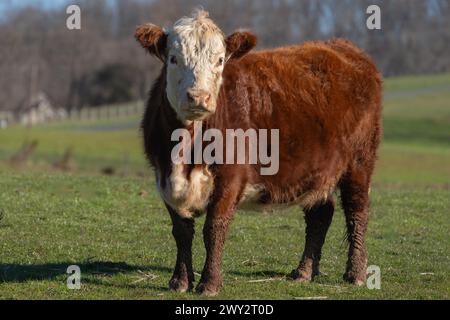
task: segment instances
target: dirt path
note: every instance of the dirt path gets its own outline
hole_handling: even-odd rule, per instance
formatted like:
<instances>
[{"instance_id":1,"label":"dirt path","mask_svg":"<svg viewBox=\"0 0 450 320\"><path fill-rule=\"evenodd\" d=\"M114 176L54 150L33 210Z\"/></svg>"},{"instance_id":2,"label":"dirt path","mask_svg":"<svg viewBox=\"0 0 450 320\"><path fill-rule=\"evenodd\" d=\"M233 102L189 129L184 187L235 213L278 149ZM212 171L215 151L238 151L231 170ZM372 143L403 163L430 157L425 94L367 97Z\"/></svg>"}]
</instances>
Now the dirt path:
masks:
<instances>
[{"instance_id":1,"label":"dirt path","mask_svg":"<svg viewBox=\"0 0 450 320\"><path fill-rule=\"evenodd\" d=\"M384 97L385 100L408 97L414 97L426 94L438 93L443 92L450 92L450 84L444 84L442 85L437 85L418 89L394 90L390 90L385 92Z\"/></svg>"}]
</instances>

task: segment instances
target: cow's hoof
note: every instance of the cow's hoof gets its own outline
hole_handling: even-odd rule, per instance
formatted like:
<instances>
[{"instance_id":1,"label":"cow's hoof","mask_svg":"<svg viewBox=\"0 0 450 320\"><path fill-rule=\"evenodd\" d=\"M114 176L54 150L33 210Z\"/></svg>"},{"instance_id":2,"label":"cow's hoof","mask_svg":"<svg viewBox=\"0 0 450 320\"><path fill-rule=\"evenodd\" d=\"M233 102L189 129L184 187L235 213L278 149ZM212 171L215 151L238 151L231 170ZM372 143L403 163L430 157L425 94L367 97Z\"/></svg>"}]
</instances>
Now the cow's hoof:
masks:
<instances>
[{"instance_id":1,"label":"cow's hoof","mask_svg":"<svg viewBox=\"0 0 450 320\"><path fill-rule=\"evenodd\" d=\"M199 283L196 289L196 293L207 297L213 297L218 295L219 291L219 290L218 286L215 286L209 285L206 283Z\"/></svg>"},{"instance_id":2,"label":"cow's hoof","mask_svg":"<svg viewBox=\"0 0 450 320\"><path fill-rule=\"evenodd\" d=\"M169 285L169 290L172 291L182 293L188 292L188 291L192 290L193 286L191 283L190 285L188 281L183 281L176 277L174 277L170 280Z\"/></svg>"},{"instance_id":3,"label":"cow's hoof","mask_svg":"<svg viewBox=\"0 0 450 320\"><path fill-rule=\"evenodd\" d=\"M364 286L366 283L366 275L358 275L360 276L355 275L355 273L351 271L347 272L343 275L344 282L345 281L356 286Z\"/></svg>"},{"instance_id":4,"label":"cow's hoof","mask_svg":"<svg viewBox=\"0 0 450 320\"><path fill-rule=\"evenodd\" d=\"M291 273L288 278L291 280L302 283L312 282L312 278L311 276L306 274L306 272L297 269L293 269Z\"/></svg>"}]
</instances>

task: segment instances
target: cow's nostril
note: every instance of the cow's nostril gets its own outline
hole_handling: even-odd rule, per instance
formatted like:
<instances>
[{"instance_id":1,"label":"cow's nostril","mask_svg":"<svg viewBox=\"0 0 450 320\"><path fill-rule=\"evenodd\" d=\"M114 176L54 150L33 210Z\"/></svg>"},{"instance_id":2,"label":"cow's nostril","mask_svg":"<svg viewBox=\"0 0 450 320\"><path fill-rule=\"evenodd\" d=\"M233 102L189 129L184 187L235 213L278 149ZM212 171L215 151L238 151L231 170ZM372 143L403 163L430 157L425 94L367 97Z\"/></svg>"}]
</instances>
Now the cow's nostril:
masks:
<instances>
[{"instance_id":1,"label":"cow's nostril","mask_svg":"<svg viewBox=\"0 0 450 320\"><path fill-rule=\"evenodd\" d=\"M193 103L195 99L194 99L193 95L189 92L187 92L187 98L188 102L192 103L192 101Z\"/></svg>"}]
</instances>

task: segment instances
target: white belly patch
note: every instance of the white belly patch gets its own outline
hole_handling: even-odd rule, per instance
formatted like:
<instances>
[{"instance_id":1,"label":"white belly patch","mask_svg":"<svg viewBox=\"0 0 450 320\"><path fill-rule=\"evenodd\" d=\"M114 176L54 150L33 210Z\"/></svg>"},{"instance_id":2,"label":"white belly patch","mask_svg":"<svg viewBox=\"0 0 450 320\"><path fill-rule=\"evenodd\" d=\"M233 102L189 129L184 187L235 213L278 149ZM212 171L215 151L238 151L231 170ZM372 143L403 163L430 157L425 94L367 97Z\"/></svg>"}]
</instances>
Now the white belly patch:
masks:
<instances>
[{"instance_id":1,"label":"white belly patch","mask_svg":"<svg viewBox=\"0 0 450 320\"><path fill-rule=\"evenodd\" d=\"M164 188L161 187L161 177L157 177L158 190L159 190L161 196L167 204L177 211L179 215L186 218L191 218L196 211L204 211L209 201L214 185L213 177L207 166L195 168L187 175L184 171L184 165L180 164L174 164L172 167L172 171L170 176L166 178Z\"/></svg>"}]
</instances>

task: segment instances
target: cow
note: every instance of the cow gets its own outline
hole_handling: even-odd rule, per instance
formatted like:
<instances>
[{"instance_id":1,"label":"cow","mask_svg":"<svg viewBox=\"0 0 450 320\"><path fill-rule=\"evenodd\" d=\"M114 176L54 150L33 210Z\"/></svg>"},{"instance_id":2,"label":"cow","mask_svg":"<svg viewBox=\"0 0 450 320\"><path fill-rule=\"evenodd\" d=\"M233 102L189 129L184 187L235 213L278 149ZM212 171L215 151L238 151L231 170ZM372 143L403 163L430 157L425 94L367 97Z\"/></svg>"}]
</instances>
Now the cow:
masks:
<instances>
[{"instance_id":1,"label":"cow","mask_svg":"<svg viewBox=\"0 0 450 320\"><path fill-rule=\"evenodd\" d=\"M334 195L339 189L346 222L346 231L349 247L344 280L356 285L364 285L366 280L367 255L365 245L365 236L368 223L370 185L382 132L381 114L382 92L382 78L371 58L363 51L347 40L341 39L307 42L303 44L250 52L256 46L257 37L249 31L239 30L226 37L205 11L200 10L189 16L183 17L167 30L149 23L137 27L135 37L145 50L162 62L162 69L151 90L141 125L146 156L155 173L157 188L171 217L173 234L177 249L176 262L173 275L169 282L169 289L178 292L194 290L194 274L192 264L192 244L194 233L194 219L202 213L206 213L203 231L206 259L196 293L208 296L216 295L222 286L221 263L224 244L231 221L237 209L249 205L257 209L265 209L280 205L294 205L303 209L306 228L304 251L298 266L287 277L299 282L308 282L318 275L322 248L334 211ZM261 163L222 163L174 162L173 150L180 142L173 139L173 131L184 129L193 135L194 127L199 122L204 130L213 129L223 132L229 129L278 129L279 168L275 174L261 175Z\"/></svg>"}]
</instances>

